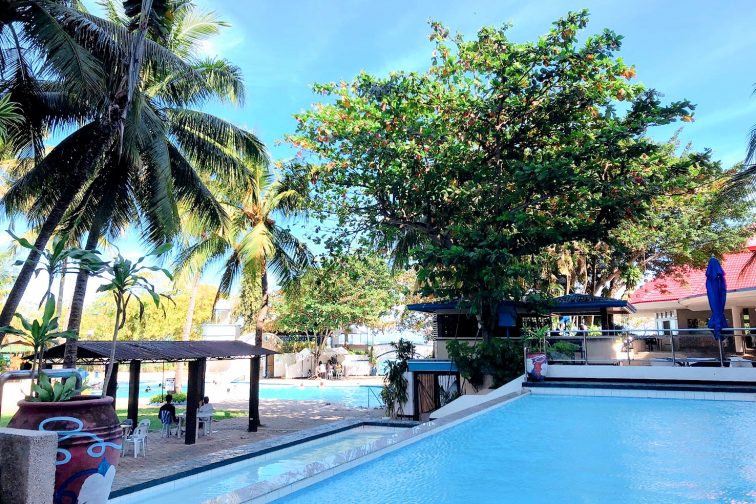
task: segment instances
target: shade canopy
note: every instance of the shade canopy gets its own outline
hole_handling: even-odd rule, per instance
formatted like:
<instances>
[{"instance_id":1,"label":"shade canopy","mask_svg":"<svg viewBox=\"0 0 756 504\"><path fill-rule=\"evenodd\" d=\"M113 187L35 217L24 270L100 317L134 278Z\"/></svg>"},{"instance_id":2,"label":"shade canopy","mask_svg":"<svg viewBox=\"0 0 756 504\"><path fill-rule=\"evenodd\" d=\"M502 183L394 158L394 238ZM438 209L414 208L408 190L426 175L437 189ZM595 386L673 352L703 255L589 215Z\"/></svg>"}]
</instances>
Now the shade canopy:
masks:
<instances>
[{"instance_id":1,"label":"shade canopy","mask_svg":"<svg viewBox=\"0 0 756 504\"><path fill-rule=\"evenodd\" d=\"M271 355L277 352L236 340L220 340L216 341L116 341L115 358L116 362L140 361L145 362L181 362L194 360L202 358L214 360L220 360ZM107 341L78 341L77 360L83 364L93 364L106 363L109 359L112 343ZM65 345L61 344L45 351L45 360L49 363L59 363L63 360Z\"/></svg>"},{"instance_id":2,"label":"shade canopy","mask_svg":"<svg viewBox=\"0 0 756 504\"><path fill-rule=\"evenodd\" d=\"M711 316L708 323L708 327L712 330L713 335L716 339L721 341L724 337L723 330L728 327L724 312L727 292L725 273L719 262L716 258L712 257L709 261L706 271L706 287L707 295L711 311Z\"/></svg>"}]
</instances>

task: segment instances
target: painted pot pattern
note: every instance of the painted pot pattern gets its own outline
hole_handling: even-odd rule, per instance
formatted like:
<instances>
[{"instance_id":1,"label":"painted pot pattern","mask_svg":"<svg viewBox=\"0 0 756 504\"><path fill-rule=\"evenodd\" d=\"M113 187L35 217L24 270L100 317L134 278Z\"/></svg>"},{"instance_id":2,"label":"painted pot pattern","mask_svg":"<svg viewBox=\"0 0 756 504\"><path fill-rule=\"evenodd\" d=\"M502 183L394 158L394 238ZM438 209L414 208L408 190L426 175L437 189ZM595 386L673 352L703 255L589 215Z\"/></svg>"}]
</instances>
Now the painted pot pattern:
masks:
<instances>
[{"instance_id":1,"label":"painted pot pattern","mask_svg":"<svg viewBox=\"0 0 756 504\"><path fill-rule=\"evenodd\" d=\"M20 401L18 410L9 423L8 427L53 432L58 434L58 442L54 504L103 504L107 502L119 459L122 446L120 422L113 408L113 397L98 398L78 397L71 401L47 403Z\"/></svg>"}]
</instances>

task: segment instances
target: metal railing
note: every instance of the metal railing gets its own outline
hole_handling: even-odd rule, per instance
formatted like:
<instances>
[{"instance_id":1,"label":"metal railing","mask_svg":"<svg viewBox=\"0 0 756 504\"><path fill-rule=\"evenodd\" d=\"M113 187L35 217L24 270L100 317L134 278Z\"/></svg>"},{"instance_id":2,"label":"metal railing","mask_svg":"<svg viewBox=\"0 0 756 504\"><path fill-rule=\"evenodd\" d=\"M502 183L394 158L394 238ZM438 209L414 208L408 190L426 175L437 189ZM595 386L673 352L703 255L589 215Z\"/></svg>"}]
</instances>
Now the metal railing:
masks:
<instances>
[{"instance_id":1,"label":"metal railing","mask_svg":"<svg viewBox=\"0 0 756 504\"><path fill-rule=\"evenodd\" d=\"M378 408L380 407L384 407L384 403L380 396L380 392L376 392L376 390L381 391L382 387L371 386L367 386L368 392L368 397L367 406L369 410L370 406L371 395L377 403L374 407Z\"/></svg>"},{"instance_id":2,"label":"metal railing","mask_svg":"<svg viewBox=\"0 0 756 504\"><path fill-rule=\"evenodd\" d=\"M550 363L565 364L585 364L697 366L715 366L748 367L753 366L753 358L756 354L756 329L746 328L730 328L724 331L721 343L714 339L710 329L640 329L624 328L613 330L571 330L553 331L545 337L545 344Z\"/></svg>"}]
</instances>

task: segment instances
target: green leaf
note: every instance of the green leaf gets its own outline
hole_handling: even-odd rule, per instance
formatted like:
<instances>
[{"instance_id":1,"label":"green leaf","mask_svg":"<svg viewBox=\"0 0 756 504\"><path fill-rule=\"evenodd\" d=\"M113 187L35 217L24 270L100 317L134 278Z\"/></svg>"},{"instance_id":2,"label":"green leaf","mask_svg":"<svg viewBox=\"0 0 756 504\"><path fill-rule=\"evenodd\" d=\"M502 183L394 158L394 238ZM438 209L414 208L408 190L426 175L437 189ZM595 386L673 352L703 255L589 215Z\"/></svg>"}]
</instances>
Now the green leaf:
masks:
<instances>
[{"instance_id":1,"label":"green leaf","mask_svg":"<svg viewBox=\"0 0 756 504\"><path fill-rule=\"evenodd\" d=\"M53 386L53 399L51 399L55 402L59 401L63 390L63 386L60 382L56 382Z\"/></svg>"}]
</instances>

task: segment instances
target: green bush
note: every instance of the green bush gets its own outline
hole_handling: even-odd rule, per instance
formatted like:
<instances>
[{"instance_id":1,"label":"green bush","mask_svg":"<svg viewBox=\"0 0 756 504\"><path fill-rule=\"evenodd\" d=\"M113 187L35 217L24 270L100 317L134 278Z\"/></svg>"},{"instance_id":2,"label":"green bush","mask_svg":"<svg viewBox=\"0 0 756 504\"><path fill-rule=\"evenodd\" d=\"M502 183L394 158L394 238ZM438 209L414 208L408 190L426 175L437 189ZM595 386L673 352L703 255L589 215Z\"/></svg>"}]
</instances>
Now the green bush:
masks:
<instances>
[{"instance_id":1,"label":"green bush","mask_svg":"<svg viewBox=\"0 0 756 504\"><path fill-rule=\"evenodd\" d=\"M487 374L492 376L492 386L497 387L502 386L523 373L523 353L522 346L510 340L495 338L488 341L482 341L472 346L454 340L447 343L447 350L450 357L456 364L461 376L465 379L477 390L482 386Z\"/></svg>"},{"instance_id":2,"label":"green bush","mask_svg":"<svg viewBox=\"0 0 756 504\"><path fill-rule=\"evenodd\" d=\"M181 392L177 392L172 394L173 398L173 403L178 404L185 403L187 398L186 393ZM162 404L165 400L165 394L157 394L159 395L152 396L149 401L152 404Z\"/></svg>"}]
</instances>

